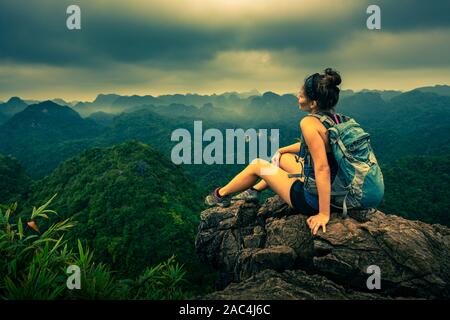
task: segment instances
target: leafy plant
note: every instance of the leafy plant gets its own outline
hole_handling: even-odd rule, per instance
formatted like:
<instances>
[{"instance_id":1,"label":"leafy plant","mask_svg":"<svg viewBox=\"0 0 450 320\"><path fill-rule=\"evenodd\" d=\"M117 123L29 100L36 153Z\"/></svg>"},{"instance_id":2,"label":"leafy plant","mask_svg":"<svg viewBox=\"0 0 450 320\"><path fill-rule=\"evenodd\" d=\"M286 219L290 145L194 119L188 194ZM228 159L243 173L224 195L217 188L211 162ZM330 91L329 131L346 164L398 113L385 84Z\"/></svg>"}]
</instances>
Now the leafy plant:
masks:
<instances>
[{"instance_id":1,"label":"leafy plant","mask_svg":"<svg viewBox=\"0 0 450 320\"><path fill-rule=\"evenodd\" d=\"M77 239L77 250L71 249L65 237L66 232L76 224L69 219L53 223L41 232L34 229L25 227L21 217L17 218L17 223L13 223L18 205L15 203L8 206L0 206L0 299L16 300L21 299L31 300L66 299L176 299L187 297L182 285L186 284L184 267L177 263L174 256L163 262L153 267L147 268L144 273L134 280L118 280L108 266L94 261L94 252L83 246L81 241ZM68 290L66 282L68 278L66 271L69 265L79 266L80 273L81 289ZM40 223L42 219L48 219L50 214L56 214L55 211L46 209L56 195L36 210L35 206L30 217Z\"/></svg>"},{"instance_id":2,"label":"leafy plant","mask_svg":"<svg viewBox=\"0 0 450 320\"><path fill-rule=\"evenodd\" d=\"M101 299L113 298L116 290L117 283L108 268L102 264L94 264L93 259L93 253L78 242L78 253L69 248L63 235L76 224L69 219L53 223L41 233L33 228L25 228L21 216L16 224L11 222L17 206L17 202L0 210L0 298L5 299L55 299L60 298ZM68 290L66 286L67 275L66 271L67 265L79 265L81 272L82 290ZM55 211L46 209L56 195L36 210L35 206L29 219L48 219L50 214L56 214Z\"/></svg>"},{"instance_id":3,"label":"leafy plant","mask_svg":"<svg viewBox=\"0 0 450 320\"><path fill-rule=\"evenodd\" d=\"M175 256L171 256L168 260L153 267L148 268L133 282L128 282L131 287L131 291L135 293L134 299L182 299L186 297L186 293L182 290L182 286L186 283L185 277L186 273L183 268L184 267L175 261Z\"/></svg>"},{"instance_id":4,"label":"leafy plant","mask_svg":"<svg viewBox=\"0 0 450 320\"><path fill-rule=\"evenodd\" d=\"M105 264L95 264L94 259L94 253L88 248L83 248L81 241L78 239L78 254L73 256L73 259L70 264L77 265L81 271L81 290L71 290L69 297L75 299L111 299L120 298L119 291L119 284L114 277L113 274Z\"/></svg>"},{"instance_id":5,"label":"leafy plant","mask_svg":"<svg viewBox=\"0 0 450 320\"><path fill-rule=\"evenodd\" d=\"M65 275L62 271L66 261L70 260L73 254L68 248L62 233L73 227L73 223L68 219L50 226L47 230L41 234L33 229L25 228L21 216L16 223L12 222L14 214L17 208L17 202L7 207L0 208L0 298L5 299L54 299L60 297L65 289ZM47 218L44 213L54 213L50 210L44 210L51 203L49 202L38 210L33 210L34 218Z\"/></svg>"},{"instance_id":6,"label":"leafy plant","mask_svg":"<svg viewBox=\"0 0 450 320\"><path fill-rule=\"evenodd\" d=\"M42 217L48 219L48 217L47 213L57 214L56 213L56 212L52 210L48 210L46 209L47 207L57 195L56 193L49 201L37 209L35 208L37 207L33 207L33 210L30 219L32 220L36 218L37 217Z\"/></svg>"}]
</instances>

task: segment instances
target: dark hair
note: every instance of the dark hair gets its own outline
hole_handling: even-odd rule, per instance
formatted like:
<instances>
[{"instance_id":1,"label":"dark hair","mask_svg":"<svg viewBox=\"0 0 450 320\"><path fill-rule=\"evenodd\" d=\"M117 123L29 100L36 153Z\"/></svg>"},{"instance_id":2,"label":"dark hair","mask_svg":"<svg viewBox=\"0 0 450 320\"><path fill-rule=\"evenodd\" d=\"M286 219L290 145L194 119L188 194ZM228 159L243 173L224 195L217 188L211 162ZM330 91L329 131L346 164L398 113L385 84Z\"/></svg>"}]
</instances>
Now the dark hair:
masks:
<instances>
[{"instance_id":1,"label":"dark hair","mask_svg":"<svg viewBox=\"0 0 450 320\"><path fill-rule=\"evenodd\" d=\"M326 68L323 74L316 73L307 77L304 84L304 90L306 97L310 100L316 100L318 104L320 110L329 110L333 108L337 103L339 99L339 94L340 90L337 86L341 84L341 78L338 72L330 68Z\"/></svg>"}]
</instances>

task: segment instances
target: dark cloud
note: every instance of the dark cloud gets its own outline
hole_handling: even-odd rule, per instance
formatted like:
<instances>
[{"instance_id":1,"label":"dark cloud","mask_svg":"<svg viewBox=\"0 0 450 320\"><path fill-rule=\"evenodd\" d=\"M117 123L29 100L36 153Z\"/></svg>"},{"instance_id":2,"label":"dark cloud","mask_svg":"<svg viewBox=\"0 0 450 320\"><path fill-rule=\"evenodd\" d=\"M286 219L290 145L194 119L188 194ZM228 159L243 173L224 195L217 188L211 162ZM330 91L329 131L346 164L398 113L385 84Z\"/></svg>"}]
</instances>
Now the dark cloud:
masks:
<instances>
[{"instance_id":1,"label":"dark cloud","mask_svg":"<svg viewBox=\"0 0 450 320\"><path fill-rule=\"evenodd\" d=\"M88 6L82 6L82 30L76 31L67 31L65 10L69 4L67 1L31 1L19 6L18 1L3 0L0 4L0 42L2 46L0 53L0 59L12 61L50 64L55 65L78 65L101 66L114 61L125 62L158 61L169 67L173 63L180 65L187 61L192 62L211 58L219 50L227 49L231 37L230 32L225 30L212 32L193 26L182 26L172 23L151 20L147 22L137 21L126 15L126 10L123 16L119 15L115 12L109 15L107 8L104 12L90 11Z\"/></svg>"},{"instance_id":2,"label":"dark cloud","mask_svg":"<svg viewBox=\"0 0 450 320\"><path fill-rule=\"evenodd\" d=\"M105 0L0 0L0 92L6 96L15 89L32 93L59 88L65 92L122 88L128 90L153 86L160 90L178 88L197 90L201 88L224 90L236 90L233 85L249 90L255 88L285 87L293 79L301 79L313 70L321 70L328 66L365 75L371 80L371 71L402 69L426 69L428 78L432 69L448 68L450 64L450 41L448 33L450 29L450 1L387 0L309 1L286 0L272 1L269 7L261 9L258 1L233 2L237 10L233 12L224 1L193 0L192 8L185 6L191 2L183 0L131 0L127 1ZM66 27L66 7L78 3L82 11L82 31L69 31ZM366 7L374 3L381 7L382 31L370 31L366 29ZM210 8L219 2L223 7Z\"/></svg>"},{"instance_id":3,"label":"dark cloud","mask_svg":"<svg viewBox=\"0 0 450 320\"><path fill-rule=\"evenodd\" d=\"M82 31L70 31L65 28L66 10L71 1L42 0L38 1L3 0L0 4L0 41L5 45L0 52L0 59L5 59L24 62L45 63L56 65L81 65L100 66L110 61L137 62L145 61L159 63L169 67L211 59L218 52L225 50L249 50L256 49L275 50L291 48L304 52L318 52L330 49L338 43L344 41L353 31L365 27L365 7L360 5L356 15L350 11L340 15L324 10L323 16L276 17L267 21L263 20L230 22L213 28L206 22L203 26L200 20L197 24L181 23L173 19L166 19L152 15L147 19L137 18L128 10L125 1L121 13L105 5L102 10L85 1L78 1L82 10ZM173 11L183 11L183 7L174 5Z\"/></svg>"},{"instance_id":4,"label":"dark cloud","mask_svg":"<svg viewBox=\"0 0 450 320\"><path fill-rule=\"evenodd\" d=\"M380 6L381 12L382 28L386 31L395 31L400 32L405 31L409 32L419 30L438 28L450 28L450 22L449 16L450 12L450 1L446 0L389 0L369 0L367 4L375 4Z\"/></svg>"},{"instance_id":5,"label":"dark cloud","mask_svg":"<svg viewBox=\"0 0 450 320\"><path fill-rule=\"evenodd\" d=\"M219 51L229 49L233 38L232 32L225 30L211 32L207 30L191 26L186 27L178 25L147 23L119 18L114 20L96 18L88 28L93 30L86 31L85 44L93 54L110 60L126 62L138 62L147 61L150 65L155 62L164 67L181 66L187 63L194 63L211 59Z\"/></svg>"}]
</instances>

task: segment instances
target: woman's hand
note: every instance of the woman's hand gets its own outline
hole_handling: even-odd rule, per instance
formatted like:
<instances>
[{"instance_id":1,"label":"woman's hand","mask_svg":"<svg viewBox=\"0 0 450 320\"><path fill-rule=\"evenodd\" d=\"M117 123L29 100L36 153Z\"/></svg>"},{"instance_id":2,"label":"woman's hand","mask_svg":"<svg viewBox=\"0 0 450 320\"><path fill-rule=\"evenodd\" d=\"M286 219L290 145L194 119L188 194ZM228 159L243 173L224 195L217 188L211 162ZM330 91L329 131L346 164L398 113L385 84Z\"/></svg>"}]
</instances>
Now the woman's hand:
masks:
<instances>
[{"instance_id":1,"label":"woman's hand","mask_svg":"<svg viewBox=\"0 0 450 320\"><path fill-rule=\"evenodd\" d=\"M279 163L282 152L280 148L274 155L271 160L271 163L278 167L279 167Z\"/></svg>"},{"instance_id":2,"label":"woman's hand","mask_svg":"<svg viewBox=\"0 0 450 320\"><path fill-rule=\"evenodd\" d=\"M307 219L307 223L311 230L313 235L316 235L321 226L325 234L326 230L326 226L330 219L330 215L326 213L322 213L320 211L317 215L311 216Z\"/></svg>"}]
</instances>

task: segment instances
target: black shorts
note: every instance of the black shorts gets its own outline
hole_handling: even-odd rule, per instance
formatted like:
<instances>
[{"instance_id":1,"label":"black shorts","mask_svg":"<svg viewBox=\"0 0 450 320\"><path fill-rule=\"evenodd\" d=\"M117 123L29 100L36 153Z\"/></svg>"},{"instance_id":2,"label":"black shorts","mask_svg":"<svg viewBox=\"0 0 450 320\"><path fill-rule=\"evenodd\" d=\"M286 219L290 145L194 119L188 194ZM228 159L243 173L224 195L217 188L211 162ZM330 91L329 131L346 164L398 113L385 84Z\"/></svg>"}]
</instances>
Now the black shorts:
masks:
<instances>
[{"instance_id":1,"label":"black shorts","mask_svg":"<svg viewBox=\"0 0 450 320\"><path fill-rule=\"evenodd\" d=\"M320 211L310 206L307 202L304 194L303 183L298 178L292 185L290 191L290 198L293 208L296 213L298 213L309 216L314 215L315 215Z\"/></svg>"},{"instance_id":2,"label":"black shorts","mask_svg":"<svg viewBox=\"0 0 450 320\"><path fill-rule=\"evenodd\" d=\"M292 185L290 191L290 198L294 211L297 213L309 216L318 214L319 210L312 207L307 203L304 193L304 187L303 183L298 178ZM330 212L340 212L341 210L332 206L331 205Z\"/></svg>"}]
</instances>

